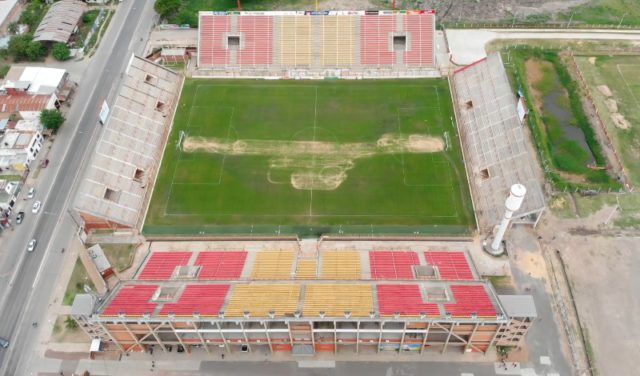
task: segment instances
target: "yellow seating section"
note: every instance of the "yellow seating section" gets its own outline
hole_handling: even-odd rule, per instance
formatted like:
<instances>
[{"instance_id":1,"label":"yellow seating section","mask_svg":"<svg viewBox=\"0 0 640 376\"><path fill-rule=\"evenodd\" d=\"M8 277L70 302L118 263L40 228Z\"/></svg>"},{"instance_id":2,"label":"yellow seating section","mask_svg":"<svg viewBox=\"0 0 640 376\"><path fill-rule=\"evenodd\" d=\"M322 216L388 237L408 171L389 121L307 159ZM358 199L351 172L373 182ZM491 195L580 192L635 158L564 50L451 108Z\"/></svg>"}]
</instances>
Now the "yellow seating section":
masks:
<instances>
[{"instance_id":1,"label":"yellow seating section","mask_svg":"<svg viewBox=\"0 0 640 376\"><path fill-rule=\"evenodd\" d=\"M361 261L359 252L355 251L326 251L321 254L321 278L324 279L334 280L349 279L361 279Z\"/></svg>"},{"instance_id":2,"label":"yellow seating section","mask_svg":"<svg viewBox=\"0 0 640 376\"><path fill-rule=\"evenodd\" d=\"M357 34L355 28L356 24L355 20L355 16L327 16L319 18L322 24L322 64L329 66L342 66L354 64L355 56L355 44L354 40Z\"/></svg>"},{"instance_id":3,"label":"yellow seating section","mask_svg":"<svg viewBox=\"0 0 640 376\"><path fill-rule=\"evenodd\" d=\"M309 65L312 57L312 40L311 21L313 17L280 16L280 28L279 32L280 44L280 60L281 64L294 66L303 65Z\"/></svg>"},{"instance_id":4,"label":"yellow seating section","mask_svg":"<svg viewBox=\"0 0 640 376\"><path fill-rule=\"evenodd\" d=\"M324 311L327 317L344 317L345 311L349 311L353 317L367 317L373 309L373 298L371 285L365 284L314 284L306 284L305 290L303 316L319 316L320 311Z\"/></svg>"},{"instance_id":5,"label":"yellow seating section","mask_svg":"<svg viewBox=\"0 0 640 376\"><path fill-rule=\"evenodd\" d=\"M296 274L296 279L317 279L317 260L313 259L305 259L303 260L298 260Z\"/></svg>"},{"instance_id":6,"label":"yellow seating section","mask_svg":"<svg viewBox=\"0 0 640 376\"><path fill-rule=\"evenodd\" d=\"M245 311L250 312L251 317L268 317L269 311L274 310L277 316L292 315L296 311L300 297L300 285L296 284L250 284L246 285L234 285L229 302L225 310L225 317L242 317Z\"/></svg>"},{"instance_id":7,"label":"yellow seating section","mask_svg":"<svg viewBox=\"0 0 640 376\"><path fill-rule=\"evenodd\" d=\"M271 279L276 280L291 279L291 275L296 252L288 250L268 250L258 252L254 264L251 277L254 279Z\"/></svg>"}]
</instances>

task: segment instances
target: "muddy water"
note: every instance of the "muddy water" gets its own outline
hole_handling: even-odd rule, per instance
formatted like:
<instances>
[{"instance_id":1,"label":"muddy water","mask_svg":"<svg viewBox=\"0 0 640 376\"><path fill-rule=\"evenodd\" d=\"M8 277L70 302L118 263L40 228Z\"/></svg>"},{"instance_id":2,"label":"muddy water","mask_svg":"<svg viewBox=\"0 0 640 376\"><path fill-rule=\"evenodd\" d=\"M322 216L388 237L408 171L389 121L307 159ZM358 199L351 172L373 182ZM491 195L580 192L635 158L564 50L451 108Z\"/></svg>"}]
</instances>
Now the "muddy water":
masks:
<instances>
[{"instance_id":1,"label":"muddy water","mask_svg":"<svg viewBox=\"0 0 640 376\"><path fill-rule=\"evenodd\" d=\"M561 102L566 94L562 89L547 92L542 98L544 110L546 112L557 119L567 139L574 141L588 154L588 164L595 164L595 159L586 139L584 132L580 127L572 125L571 122L573 115L569 109L560 105ZM561 87L561 83L556 79L555 83L559 87Z\"/></svg>"}]
</instances>

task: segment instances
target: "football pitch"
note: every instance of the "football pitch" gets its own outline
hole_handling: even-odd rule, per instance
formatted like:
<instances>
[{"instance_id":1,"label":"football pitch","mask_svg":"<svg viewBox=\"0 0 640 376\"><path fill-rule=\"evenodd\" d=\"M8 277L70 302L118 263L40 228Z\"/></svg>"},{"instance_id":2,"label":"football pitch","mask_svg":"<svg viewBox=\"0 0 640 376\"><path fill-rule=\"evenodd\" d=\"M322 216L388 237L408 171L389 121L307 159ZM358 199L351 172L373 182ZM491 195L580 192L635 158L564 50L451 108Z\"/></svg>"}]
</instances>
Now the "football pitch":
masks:
<instances>
[{"instance_id":1,"label":"football pitch","mask_svg":"<svg viewBox=\"0 0 640 376\"><path fill-rule=\"evenodd\" d=\"M468 233L474 226L474 219L447 80L438 79L363 81L295 81L186 79L147 215L144 231L149 234L274 234L367 233L380 234L411 233Z\"/></svg>"}]
</instances>

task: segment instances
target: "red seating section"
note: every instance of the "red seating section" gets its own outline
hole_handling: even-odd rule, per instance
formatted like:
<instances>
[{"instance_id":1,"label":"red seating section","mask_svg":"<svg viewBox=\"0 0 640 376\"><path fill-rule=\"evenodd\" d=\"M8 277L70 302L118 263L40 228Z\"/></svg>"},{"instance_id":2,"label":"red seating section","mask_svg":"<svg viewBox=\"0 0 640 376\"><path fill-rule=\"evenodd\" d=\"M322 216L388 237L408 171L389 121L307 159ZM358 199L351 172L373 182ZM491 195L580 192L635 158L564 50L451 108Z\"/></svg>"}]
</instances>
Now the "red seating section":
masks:
<instances>
[{"instance_id":1,"label":"red seating section","mask_svg":"<svg viewBox=\"0 0 640 376\"><path fill-rule=\"evenodd\" d=\"M425 257L428 264L438 267L441 279L460 280L473 280L474 278L464 252L431 251L425 252Z\"/></svg>"},{"instance_id":2,"label":"red seating section","mask_svg":"<svg viewBox=\"0 0 640 376\"><path fill-rule=\"evenodd\" d=\"M170 313L177 315L190 316L197 312L201 315L217 315L225 301L230 285L187 285L179 299L176 303L166 303L162 309L159 315L166 315Z\"/></svg>"},{"instance_id":3,"label":"red seating section","mask_svg":"<svg viewBox=\"0 0 640 376\"><path fill-rule=\"evenodd\" d=\"M366 15L361 17L361 63L367 65L378 65L382 64L387 65L395 63L395 53L391 48L390 33L394 32L396 27L396 20L394 16L372 15Z\"/></svg>"},{"instance_id":4,"label":"red seating section","mask_svg":"<svg viewBox=\"0 0 640 376\"><path fill-rule=\"evenodd\" d=\"M210 252L200 252L194 265L201 265L201 269L198 278L201 279L236 279L240 277L242 273L247 255L247 252L243 251L230 251Z\"/></svg>"},{"instance_id":5,"label":"red seating section","mask_svg":"<svg viewBox=\"0 0 640 376\"><path fill-rule=\"evenodd\" d=\"M445 311L456 317L470 317L472 313L476 313L480 317L496 317L496 310L483 285L452 285L451 288L456 303L446 304L444 305Z\"/></svg>"},{"instance_id":6,"label":"red seating section","mask_svg":"<svg viewBox=\"0 0 640 376\"><path fill-rule=\"evenodd\" d=\"M133 285L127 285L120 289L117 294L103 312L102 314L108 316L114 316L123 313L130 316L141 316L145 313L153 314L153 312L156 307L156 303L150 302L150 300L156 291L158 287L157 285L144 285L137 284Z\"/></svg>"},{"instance_id":7,"label":"red seating section","mask_svg":"<svg viewBox=\"0 0 640 376\"><path fill-rule=\"evenodd\" d=\"M157 252L152 254L141 273L138 279L143 280L164 280L169 279L177 266L187 265L192 253L190 252Z\"/></svg>"},{"instance_id":8,"label":"red seating section","mask_svg":"<svg viewBox=\"0 0 640 376\"><path fill-rule=\"evenodd\" d=\"M242 47L238 52L238 63L242 65L267 65L272 63L272 16L240 16L238 19L238 30L242 36Z\"/></svg>"},{"instance_id":9,"label":"red seating section","mask_svg":"<svg viewBox=\"0 0 640 376\"><path fill-rule=\"evenodd\" d=\"M199 46L198 50L199 58L199 64L204 66L209 65L223 65L229 63L229 55L225 45L226 33L230 32L230 21L231 17L222 15L205 15L200 18L199 29Z\"/></svg>"},{"instance_id":10,"label":"red seating section","mask_svg":"<svg viewBox=\"0 0 640 376\"><path fill-rule=\"evenodd\" d=\"M441 316L438 305L434 303L425 303L422 298L419 285L393 284L377 284L377 290L378 304L381 315L392 315L396 312L400 312L401 315L418 315L423 312L430 316Z\"/></svg>"},{"instance_id":11,"label":"red seating section","mask_svg":"<svg viewBox=\"0 0 640 376\"><path fill-rule=\"evenodd\" d=\"M400 279L414 279L414 277L412 265L418 265L419 261L417 253L413 252L393 251L373 251L369 253L371 275L373 279L391 279L395 280Z\"/></svg>"},{"instance_id":12,"label":"red seating section","mask_svg":"<svg viewBox=\"0 0 640 376\"><path fill-rule=\"evenodd\" d=\"M405 62L409 65L417 65L421 66L434 64L434 56L433 43L434 37L433 33L434 29L434 16L431 14L422 14L418 15L406 15L404 19L405 28L411 38L411 49L405 53Z\"/></svg>"}]
</instances>

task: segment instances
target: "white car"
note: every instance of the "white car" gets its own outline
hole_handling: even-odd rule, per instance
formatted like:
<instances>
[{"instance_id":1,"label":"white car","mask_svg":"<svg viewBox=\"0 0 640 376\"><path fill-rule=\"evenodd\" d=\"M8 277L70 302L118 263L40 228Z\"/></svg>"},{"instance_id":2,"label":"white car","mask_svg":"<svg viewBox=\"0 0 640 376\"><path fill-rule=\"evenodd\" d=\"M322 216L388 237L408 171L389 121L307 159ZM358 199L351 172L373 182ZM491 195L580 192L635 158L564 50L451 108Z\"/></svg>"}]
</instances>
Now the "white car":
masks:
<instances>
[{"instance_id":1,"label":"white car","mask_svg":"<svg viewBox=\"0 0 640 376\"><path fill-rule=\"evenodd\" d=\"M34 251L37 243L36 239L32 239L28 244L27 251L30 252Z\"/></svg>"},{"instance_id":2,"label":"white car","mask_svg":"<svg viewBox=\"0 0 640 376\"><path fill-rule=\"evenodd\" d=\"M32 213L36 214L37 213L38 213L41 208L42 204L40 201L36 201L33 205L32 209Z\"/></svg>"},{"instance_id":3,"label":"white car","mask_svg":"<svg viewBox=\"0 0 640 376\"><path fill-rule=\"evenodd\" d=\"M30 188L27 194L27 198L30 199L32 199L35 195L35 188L31 187L33 188Z\"/></svg>"}]
</instances>

